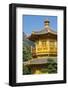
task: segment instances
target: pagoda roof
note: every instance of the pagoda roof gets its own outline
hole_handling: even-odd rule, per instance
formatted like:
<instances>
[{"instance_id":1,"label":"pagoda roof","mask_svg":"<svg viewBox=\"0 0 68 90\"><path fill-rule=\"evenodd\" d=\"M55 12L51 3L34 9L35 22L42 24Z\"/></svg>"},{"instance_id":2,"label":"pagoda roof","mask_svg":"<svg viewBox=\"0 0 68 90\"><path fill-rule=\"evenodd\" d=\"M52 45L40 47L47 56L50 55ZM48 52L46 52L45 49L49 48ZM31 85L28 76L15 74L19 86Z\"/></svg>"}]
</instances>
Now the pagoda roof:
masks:
<instances>
[{"instance_id":1,"label":"pagoda roof","mask_svg":"<svg viewBox=\"0 0 68 90\"><path fill-rule=\"evenodd\" d=\"M24 62L24 65L28 65L26 66L33 65L37 65L42 64L40 65L49 63L48 58L38 58L36 59L35 59ZM53 63L57 63L57 59L58 58L54 57L52 58L51 59L55 62ZM50 61L50 63L51 63L51 62Z\"/></svg>"},{"instance_id":2,"label":"pagoda roof","mask_svg":"<svg viewBox=\"0 0 68 90\"><path fill-rule=\"evenodd\" d=\"M53 29L49 27L46 27L44 28L43 29L39 31L34 32L33 31L31 35L27 37L29 40L35 41L39 38L40 38L44 37L45 38L49 37L50 34L50 36L54 38L54 39L57 38L57 32L53 30ZM39 36L40 36L41 37L39 37ZM48 35L48 34L49 34L49 35Z\"/></svg>"},{"instance_id":3,"label":"pagoda roof","mask_svg":"<svg viewBox=\"0 0 68 90\"><path fill-rule=\"evenodd\" d=\"M44 28L39 31L33 31L31 35L27 37L29 40L35 41L40 38L51 38L52 36L52 39L56 39L57 37L57 32L51 28L49 24L50 24L50 21L49 20L45 20L44 23Z\"/></svg>"},{"instance_id":4,"label":"pagoda roof","mask_svg":"<svg viewBox=\"0 0 68 90\"><path fill-rule=\"evenodd\" d=\"M48 33L55 34L56 36L57 32L53 30L53 29L49 27L46 27L42 29L43 30L37 31L35 33L35 30L32 34L36 35L47 34Z\"/></svg>"}]
</instances>

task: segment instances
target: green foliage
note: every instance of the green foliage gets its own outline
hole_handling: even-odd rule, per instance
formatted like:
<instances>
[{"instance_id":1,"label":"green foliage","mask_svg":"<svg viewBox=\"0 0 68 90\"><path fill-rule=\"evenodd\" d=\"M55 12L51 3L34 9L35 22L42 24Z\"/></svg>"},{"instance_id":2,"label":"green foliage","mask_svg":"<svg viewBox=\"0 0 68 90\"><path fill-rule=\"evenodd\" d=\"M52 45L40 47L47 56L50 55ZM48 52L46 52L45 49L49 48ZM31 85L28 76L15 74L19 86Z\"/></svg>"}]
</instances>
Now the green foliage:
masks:
<instances>
[{"instance_id":1,"label":"green foliage","mask_svg":"<svg viewBox=\"0 0 68 90\"><path fill-rule=\"evenodd\" d=\"M31 74L31 71L28 67L24 66L23 67L23 73L24 75L28 74L26 75Z\"/></svg>"},{"instance_id":2,"label":"green foliage","mask_svg":"<svg viewBox=\"0 0 68 90\"><path fill-rule=\"evenodd\" d=\"M34 42L33 42L26 38L27 37L25 33L23 31L23 61L27 61L31 59L32 59L31 46L34 46Z\"/></svg>"},{"instance_id":3,"label":"green foliage","mask_svg":"<svg viewBox=\"0 0 68 90\"><path fill-rule=\"evenodd\" d=\"M24 41L23 46L23 61L27 61L31 59L32 59L31 47L26 43Z\"/></svg>"},{"instance_id":4,"label":"green foliage","mask_svg":"<svg viewBox=\"0 0 68 90\"><path fill-rule=\"evenodd\" d=\"M23 53L22 51L23 55L22 53L23 57L23 62L25 62L32 59L31 46L32 43L27 39L26 40L26 35L24 35L23 48ZM23 65L23 73L24 75L28 74L26 75L31 74L31 71L29 67L28 69L28 67Z\"/></svg>"},{"instance_id":5,"label":"green foliage","mask_svg":"<svg viewBox=\"0 0 68 90\"><path fill-rule=\"evenodd\" d=\"M57 64L54 60L50 59L48 59L48 73L57 73Z\"/></svg>"},{"instance_id":6,"label":"green foliage","mask_svg":"<svg viewBox=\"0 0 68 90\"><path fill-rule=\"evenodd\" d=\"M33 58L32 57L31 51L29 47L24 46L23 49L23 60L25 61L27 61Z\"/></svg>"},{"instance_id":7,"label":"green foliage","mask_svg":"<svg viewBox=\"0 0 68 90\"><path fill-rule=\"evenodd\" d=\"M31 46L34 46L34 43L26 38L27 37L25 33L23 31L23 45L22 43L23 49L22 47L23 51L22 49L23 53L22 51L23 55L22 53L23 57L23 62L25 62L32 59ZM29 67L25 66L24 65L23 63L23 73L24 75L29 74L31 74L31 71Z\"/></svg>"},{"instance_id":8,"label":"green foliage","mask_svg":"<svg viewBox=\"0 0 68 90\"><path fill-rule=\"evenodd\" d=\"M23 47L23 60L24 62L29 60L32 59L32 55L30 51L31 51L29 46L25 44ZM31 70L26 66L23 66L23 73L24 75L29 74L31 74Z\"/></svg>"}]
</instances>

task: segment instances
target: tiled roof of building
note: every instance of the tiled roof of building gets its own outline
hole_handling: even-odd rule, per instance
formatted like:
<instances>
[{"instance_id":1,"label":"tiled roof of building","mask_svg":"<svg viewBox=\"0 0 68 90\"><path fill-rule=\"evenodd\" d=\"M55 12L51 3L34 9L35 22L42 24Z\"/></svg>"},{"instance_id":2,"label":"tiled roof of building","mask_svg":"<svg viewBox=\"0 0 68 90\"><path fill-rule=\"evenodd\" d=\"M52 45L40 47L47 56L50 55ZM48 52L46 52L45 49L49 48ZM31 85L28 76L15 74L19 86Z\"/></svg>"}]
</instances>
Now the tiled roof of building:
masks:
<instances>
[{"instance_id":1,"label":"tiled roof of building","mask_svg":"<svg viewBox=\"0 0 68 90\"><path fill-rule=\"evenodd\" d=\"M52 38L57 38L57 34L56 30L54 30L50 27L49 23L50 23L47 19L44 23L44 28L39 31L33 31L31 35L27 37L29 40L36 41L37 39L43 37L41 38L45 37L44 38L50 37L49 38L51 37ZM39 36L40 36L40 37L39 38Z\"/></svg>"},{"instance_id":2,"label":"tiled roof of building","mask_svg":"<svg viewBox=\"0 0 68 90\"><path fill-rule=\"evenodd\" d=\"M34 32L32 33L36 35L42 34L53 33L51 34L56 34L58 33L49 27L46 27L40 31Z\"/></svg>"},{"instance_id":3,"label":"tiled roof of building","mask_svg":"<svg viewBox=\"0 0 68 90\"><path fill-rule=\"evenodd\" d=\"M35 59L24 62L24 65L31 65L36 64L34 65L40 64L44 64L49 63L48 58L38 58L36 59ZM55 57L53 58L52 59L56 64L57 60Z\"/></svg>"}]
</instances>

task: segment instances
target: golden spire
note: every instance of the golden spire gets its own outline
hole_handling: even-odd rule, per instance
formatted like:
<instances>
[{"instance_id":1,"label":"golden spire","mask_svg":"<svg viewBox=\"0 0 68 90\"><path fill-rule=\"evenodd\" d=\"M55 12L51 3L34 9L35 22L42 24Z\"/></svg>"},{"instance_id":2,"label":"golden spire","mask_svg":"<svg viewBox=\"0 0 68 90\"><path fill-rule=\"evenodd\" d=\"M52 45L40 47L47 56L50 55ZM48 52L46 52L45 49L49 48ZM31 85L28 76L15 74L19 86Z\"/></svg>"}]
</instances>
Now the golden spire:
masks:
<instances>
[{"instance_id":1,"label":"golden spire","mask_svg":"<svg viewBox=\"0 0 68 90\"><path fill-rule=\"evenodd\" d=\"M44 21L44 23L45 27L49 27L49 25L50 21L48 19Z\"/></svg>"}]
</instances>

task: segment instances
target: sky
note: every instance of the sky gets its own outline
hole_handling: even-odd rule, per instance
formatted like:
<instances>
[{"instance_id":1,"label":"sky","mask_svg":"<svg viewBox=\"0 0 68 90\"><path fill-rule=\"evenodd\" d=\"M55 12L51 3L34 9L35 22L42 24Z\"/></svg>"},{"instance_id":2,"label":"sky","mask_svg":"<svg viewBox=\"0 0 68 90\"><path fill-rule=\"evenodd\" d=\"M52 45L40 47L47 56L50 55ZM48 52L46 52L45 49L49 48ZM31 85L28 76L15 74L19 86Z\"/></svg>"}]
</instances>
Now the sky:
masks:
<instances>
[{"instance_id":1,"label":"sky","mask_svg":"<svg viewBox=\"0 0 68 90\"><path fill-rule=\"evenodd\" d=\"M57 16L48 16L34 15L23 15L22 18L22 22L25 24L21 25L24 27L22 27L24 32L25 32L26 35L30 35L32 32L33 31L39 31L44 28L44 22L45 20L49 20L50 22L50 27L55 31L57 31Z\"/></svg>"}]
</instances>

